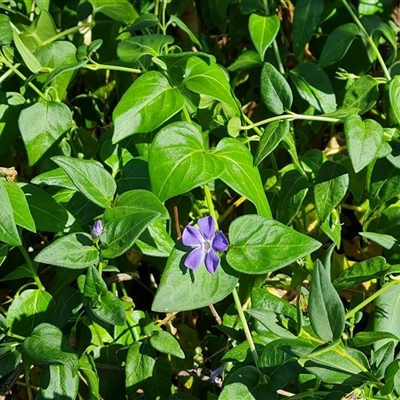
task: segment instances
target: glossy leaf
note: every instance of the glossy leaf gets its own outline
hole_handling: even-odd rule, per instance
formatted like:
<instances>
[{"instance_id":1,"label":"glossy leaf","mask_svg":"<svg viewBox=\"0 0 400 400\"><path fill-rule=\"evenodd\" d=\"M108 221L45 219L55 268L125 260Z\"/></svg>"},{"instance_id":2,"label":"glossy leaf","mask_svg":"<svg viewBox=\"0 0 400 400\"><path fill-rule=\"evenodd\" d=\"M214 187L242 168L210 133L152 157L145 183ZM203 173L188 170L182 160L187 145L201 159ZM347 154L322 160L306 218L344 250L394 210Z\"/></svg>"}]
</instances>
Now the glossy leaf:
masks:
<instances>
[{"instance_id":1,"label":"glossy leaf","mask_svg":"<svg viewBox=\"0 0 400 400\"><path fill-rule=\"evenodd\" d=\"M86 353L84 353L79 359L79 370L83 375L89 387L91 396L91 400L99 399L99 378L97 372L95 363L92 356Z\"/></svg>"},{"instance_id":2,"label":"glossy leaf","mask_svg":"<svg viewBox=\"0 0 400 400\"><path fill-rule=\"evenodd\" d=\"M253 50L245 50L244 52L239 55L236 59L227 69L231 72L235 72L246 69L262 66L262 60L258 52L257 52Z\"/></svg>"},{"instance_id":3,"label":"glossy leaf","mask_svg":"<svg viewBox=\"0 0 400 400\"><path fill-rule=\"evenodd\" d=\"M66 157L67 156L57 156L52 158L52 160L65 171L73 183L82 194L90 200L101 207L105 208L109 206L111 200L116 190L116 183L109 173L98 163L92 160L84 160Z\"/></svg>"},{"instance_id":4,"label":"glossy leaf","mask_svg":"<svg viewBox=\"0 0 400 400\"><path fill-rule=\"evenodd\" d=\"M233 398L247 400L256 400L256 398L253 394L260 382L260 372L253 366L243 366L237 370L232 373L229 377L219 397L220 400L228 400Z\"/></svg>"},{"instance_id":5,"label":"glossy leaf","mask_svg":"<svg viewBox=\"0 0 400 400\"><path fill-rule=\"evenodd\" d=\"M149 133L157 128L170 118L181 110L185 103L185 99L178 88L173 88L165 77L160 72L150 71L141 76L128 88L115 108L113 114L114 125L113 144L123 139L134 134L141 133Z\"/></svg>"},{"instance_id":6,"label":"glossy leaf","mask_svg":"<svg viewBox=\"0 0 400 400\"><path fill-rule=\"evenodd\" d=\"M77 396L79 384L79 376L71 371L71 369L62 364L48 364L43 367L40 374L40 388L41 386L40 394L43 399L72 399Z\"/></svg>"},{"instance_id":7,"label":"glossy leaf","mask_svg":"<svg viewBox=\"0 0 400 400\"><path fill-rule=\"evenodd\" d=\"M359 115L350 115L345 119L344 126L344 131L349 154L355 173L360 172L365 167L377 158L384 139L383 136L383 128L379 123L371 119L363 121Z\"/></svg>"},{"instance_id":8,"label":"glossy leaf","mask_svg":"<svg viewBox=\"0 0 400 400\"><path fill-rule=\"evenodd\" d=\"M117 21L125 23L129 23L134 21L138 16L137 12L131 4L126 0L107 0L107 2L100 0L90 0L94 7L94 14L99 12Z\"/></svg>"},{"instance_id":9,"label":"glossy leaf","mask_svg":"<svg viewBox=\"0 0 400 400\"><path fill-rule=\"evenodd\" d=\"M42 323L33 330L31 336L25 339L23 346L24 350L32 359L43 362L50 363L61 363L69 368L73 375L75 375L78 369L78 357L61 331L53 325L46 323Z\"/></svg>"},{"instance_id":10,"label":"glossy leaf","mask_svg":"<svg viewBox=\"0 0 400 400\"><path fill-rule=\"evenodd\" d=\"M220 66L210 60L208 64L199 57L190 57L186 64L185 77L183 83L186 88L195 93L209 96L226 104L232 108L236 113L240 115L241 111L233 94L226 75Z\"/></svg>"},{"instance_id":11,"label":"glossy leaf","mask_svg":"<svg viewBox=\"0 0 400 400\"><path fill-rule=\"evenodd\" d=\"M276 219L284 224L289 224L297 214L299 211L303 201L307 194L309 186L308 180L306 177L296 170L292 170L285 173L282 178L281 187L277 212Z\"/></svg>"},{"instance_id":12,"label":"glossy leaf","mask_svg":"<svg viewBox=\"0 0 400 400\"><path fill-rule=\"evenodd\" d=\"M354 23L348 23L340 26L335 29L330 33L320 56L318 65L320 68L324 68L340 60L344 57L353 41L360 32L358 26Z\"/></svg>"},{"instance_id":13,"label":"glossy leaf","mask_svg":"<svg viewBox=\"0 0 400 400\"><path fill-rule=\"evenodd\" d=\"M329 113L336 110L336 98L330 81L327 75L323 70L319 70L316 64L309 62L305 62L297 65L297 67L290 71L289 75L298 92L299 96L311 105L317 110L322 113Z\"/></svg>"},{"instance_id":14,"label":"glossy leaf","mask_svg":"<svg viewBox=\"0 0 400 400\"><path fill-rule=\"evenodd\" d=\"M197 45L202 50L202 46L200 42L194 34L189 28L181 19L174 15L171 15L170 18L169 23L175 24L177 26L187 34L192 42Z\"/></svg>"},{"instance_id":15,"label":"glossy leaf","mask_svg":"<svg viewBox=\"0 0 400 400\"><path fill-rule=\"evenodd\" d=\"M116 201L114 207L106 210L104 217L105 228L103 233L101 239L105 246L102 255L108 258L114 258L126 252L134 243L148 226L156 219L168 219L169 217L166 209L157 197L150 192L143 190L134 190L123 193Z\"/></svg>"},{"instance_id":16,"label":"glossy leaf","mask_svg":"<svg viewBox=\"0 0 400 400\"><path fill-rule=\"evenodd\" d=\"M308 305L309 311L310 321L314 331L320 338L326 342L332 342L339 338L343 334L345 323L345 313L343 304L331 281L330 274L330 261L324 265L320 260L317 260L314 266L310 288L310 293Z\"/></svg>"},{"instance_id":17,"label":"glossy leaf","mask_svg":"<svg viewBox=\"0 0 400 400\"><path fill-rule=\"evenodd\" d=\"M162 353L167 354L183 359L186 357L180 346L178 341L168 332L164 331L155 331L150 339L150 343L154 349L158 350Z\"/></svg>"},{"instance_id":18,"label":"glossy leaf","mask_svg":"<svg viewBox=\"0 0 400 400\"><path fill-rule=\"evenodd\" d=\"M296 11L294 15L293 26L293 49L295 57L299 58L303 52L306 45L310 40L320 21L324 8L324 0L298 0L296 4Z\"/></svg>"},{"instance_id":19,"label":"glossy leaf","mask_svg":"<svg viewBox=\"0 0 400 400\"><path fill-rule=\"evenodd\" d=\"M273 114L278 115L282 114L285 110L290 109L293 101L293 97L291 89L285 78L282 75L271 63L264 63L261 74L261 82L260 86L262 99L265 105Z\"/></svg>"},{"instance_id":20,"label":"glossy leaf","mask_svg":"<svg viewBox=\"0 0 400 400\"><path fill-rule=\"evenodd\" d=\"M219 302L229 295L238 281L238 274L233 271L222 259L222 263L218 268L214 275L210 274L204 266L195 271L191 270L184 266L184 260L191 249L184 247L179 241L168 259L161 281L152 305L152 310L158 312L163 312L184 311L207 306Z\"/></svg>"},{"instance_id":21,"label":"glossy leaf","mask_svg":"<svg viewBox=\"0 0 400 400\"><path fill-rule=\"evenodd\" d=\"M61 293L58 299L57 305L52 319L53 324L60 328L61 328L67 323L69 319L75 315L81 309L82 303L82 295L77 290L70 286L67 286Z\"/></svg>"},{"instance_id":22,"label":"glossy leaf","mask_svg":"<svg viewBox=\"0 0 400 400\"><path fill-rule=\"evenodd\" d=\"M253 157L247 148L238 141L232 138L224 138L217 146L214 156L219 159L224 167L223 171L219 178L238 193L252 201L256 207L259 215L269 218L273 217L272 216L268 202L264 190L258 169L253 164Z\"/></svg>"},{"instance_id":23,"label":"glossy leaf","mask_svg":"<svg viewBox=\"0 0 400 400\"><path fill-rule=\"evenodd\" d=\"M77 189L70 178L62 168L56 168L56 169L48 171L38 175L30 181L35 185L40 185L57 186L69 189L76 191Z\"/></svg>"},{"instance_id":24,"label":"glossy leaf","mask_svg":"<svg viewBox=\"0 0 400 400\"><path fill-rule=\"evenodd\" d=\"M189 191L194 188L208 183L220 177L222 170L221 161L205 150L202 136L198 130L191 124L184 122L176 122L161 129L154 139L150 150L149 159L149 168L151 185L153 193L162 201L172 197Z\"/></svg>"},{"instance_id":25,"label":"glossy leaf","mask_svg":"<svg viewBox=\"0 0 400 400\"><path fill-rule=\"evenodd\" d=\"M249 28L250 36L256 49L260 55L263 60L264 56L267 49L275 38L279 30L280 26L280 21L278 15L270 15L266 16L253 13L249 19Z\"/></svg>"},{"instance_id":26,"label":"glossy leaf","mask_svg":"<svg viewBox=\"0 0 400 400\"><path fill-rule=\"evenodd\" d=\"M325 222L334 208L342 201L347 191L349 183L349 177L345 168L338 163L327 161L322 165L317 178L314 189L315 202L318 218L321 223Z\"/></svg>"},{"instance_id":27,"label":"glossy leaf","mask_svg":"<svg viewBox=\"0 0 400 400\"><path fill-rule=\"evenodd\" d=\"M35 261L56 266L73 269L83 269L97 264L99 260L99 253L97 249L93 244L93 240L89 234L83 233L74 233L61 237L46 247L35 257Z\"/></svg>"},{"instance_id":28,"label":"glossy leaf","mask_svg":"<svg viewBox=\"0 0 400 400\"><path fill-rule=\"evenodd\" d=\"M357 108L359 109L359 114L361 115L368 111L376 104L379 99L379 91L378 87L377 82L374 78L369 75L364 75L354 81L348 89L346 90L344 98L342 107L346 109Z\"/></svg>"},{"instance_id":29,"label":"glossy leaf","mask_svg":"<svg viewBox=\"0 0 400 400\"><path fill-rule=\"evenodd\" d=\"M400 94L400 76L396 75L389 83L385 91L388 120L390 126L400 126L400 106L398 101Z\"/></svg>"},{"instance_id":30,"label":"glossy leaf","mask_svg":"<svg viewBox=\"0 0 400 400\"><path fill-rule=\"evenodd\" d=\"M39 61L26 45L24 43L15 29L13 29L12 34L13 32L13 37L14 43L23 60L28 68L34 73L36 73L40 71L42 67Z\"/></svg>"},{"instance_id":31,"label":"glossy leaf","mask_svg":"<svg viewBox=\"0 0 400 400\"><path fill-rule=\"evenodd\" d=\"M229 231L230 247L226 257L229 264L235 269L241 272L249 274L260 274L267 273L282 268L311 253L319 248L321 244L313 239L295 231L276 221L267 219L265 217L254 215L245 215L234 220L230 226ZM267 264L264 260L268 260Z\"/></svg>"},{"instance_id":32,"label":"glossy leaf","mask_svg":"<svg viewBox=\"0 0 400 400\"><path fill-rule=\"evenodd\" d=\"M13 208L10 201L7 191L4 185L0 183L0 201L2 205L0 208L0 240L6 243L13 245L21 245L21 240L19 236L15 221Z\"/></svg>"},{"instance_id":33,"label":"glossy leaf","mask_svg":"<svg viewBox=\"0 0 400 400\"><path fill-rule=\"evenodd\" d=\"M71 128L72 122L72 114L68 107L63 103L50 101L49 102L39 101L22 110L20 114L18 122L21 133L28 155L29 163L31 166L41 161L61 139L64 134Z\"/></svg>"}]
</instances>

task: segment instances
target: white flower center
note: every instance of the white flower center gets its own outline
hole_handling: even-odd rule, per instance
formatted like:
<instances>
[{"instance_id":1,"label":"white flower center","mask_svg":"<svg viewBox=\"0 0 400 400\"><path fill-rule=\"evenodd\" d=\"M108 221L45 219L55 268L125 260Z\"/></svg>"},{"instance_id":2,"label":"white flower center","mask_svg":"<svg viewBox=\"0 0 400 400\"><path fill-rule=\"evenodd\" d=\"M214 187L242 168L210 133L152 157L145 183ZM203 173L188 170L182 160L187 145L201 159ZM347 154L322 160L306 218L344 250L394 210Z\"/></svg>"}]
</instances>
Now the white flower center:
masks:
<instances>
[{"instance_id":1,"label":"white flower center","mask_svg":"<svg viewBox=\"0 0 400 400\"><path fill-rule=\"evenodd\" d=\"M205 240L202 244L202 250L206 252L210 251L211 247L211 243L207 240Z\"/></svg>"}]
</instances>

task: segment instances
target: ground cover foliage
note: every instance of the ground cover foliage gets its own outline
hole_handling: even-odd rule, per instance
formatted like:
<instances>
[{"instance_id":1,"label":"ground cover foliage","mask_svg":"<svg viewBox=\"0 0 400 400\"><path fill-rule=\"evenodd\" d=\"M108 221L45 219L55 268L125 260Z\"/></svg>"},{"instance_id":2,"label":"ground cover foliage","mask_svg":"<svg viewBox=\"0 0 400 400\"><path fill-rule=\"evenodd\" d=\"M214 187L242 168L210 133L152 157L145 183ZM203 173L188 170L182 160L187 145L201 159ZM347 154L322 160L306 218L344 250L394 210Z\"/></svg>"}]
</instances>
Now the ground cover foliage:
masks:
<instances>
[{"instance_id":1,"label":"ground cover foliage","mask_svg":"<svg viewBox=\"0 0 400 400\"><path fill-rule=\"evenodd\" d=\"M0 4L0 200L0 397L35 399L250 399L400 399L400 279L399 248L400 230L400 62L397 57L400 10L392 0L351 1L347 0L131 0L3 0Z\"/></svg>"}]
</instances>

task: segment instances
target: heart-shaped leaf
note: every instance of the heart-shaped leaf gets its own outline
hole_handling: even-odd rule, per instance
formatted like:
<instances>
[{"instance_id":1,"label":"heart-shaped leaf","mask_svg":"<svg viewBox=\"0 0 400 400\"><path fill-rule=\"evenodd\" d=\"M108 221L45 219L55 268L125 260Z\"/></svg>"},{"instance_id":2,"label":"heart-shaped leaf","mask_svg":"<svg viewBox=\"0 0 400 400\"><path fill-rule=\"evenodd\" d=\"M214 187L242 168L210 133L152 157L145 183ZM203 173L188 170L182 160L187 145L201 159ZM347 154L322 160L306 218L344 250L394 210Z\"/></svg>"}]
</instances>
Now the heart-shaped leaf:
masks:
<instances>
[{"instance_id":1,"label":"heart-shaped leaf","mask_svg":"<svg viewBox=\"0 0 400 400\"><path fill-rule=\"evenodd\" d=\"M279 30L280 26L280 22L279 17L275 14L266 16L253 13L249 19L249 28L250 36L256 48L262 59L264 59L264 55L266 50L275 38Z\"/></svg>"}]
</instances>

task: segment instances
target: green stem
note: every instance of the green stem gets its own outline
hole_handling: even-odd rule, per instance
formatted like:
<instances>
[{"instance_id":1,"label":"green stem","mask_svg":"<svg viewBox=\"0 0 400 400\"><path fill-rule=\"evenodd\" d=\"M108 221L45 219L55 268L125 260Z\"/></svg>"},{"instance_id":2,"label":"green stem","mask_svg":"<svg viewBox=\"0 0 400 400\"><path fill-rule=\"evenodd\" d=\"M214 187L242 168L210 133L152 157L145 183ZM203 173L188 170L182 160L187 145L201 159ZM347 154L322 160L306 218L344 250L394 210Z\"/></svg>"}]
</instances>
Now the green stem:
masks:
<instances>
[{"instance_id":1,"label":"green stem","mask_svg":"<svg viewBox=\"0 0 400 400\"><path fill-rule=\"evenodd\" d=\"M184 105L182 111L183 109L183 113L185 118L187 122L192 123L192 121L188 110L186 106L187 105Z\"/></svg>"},{"instance_id":2,"label":"green stem","mask_svg":"<svg viewBox=\"0 0 400 400\"><path fill-rule=\"evenodd\" d=\"M286 119L290 121L297 120L301 120L320 121L332 123L337 123L341 121L340 119L321 116L317 116L297 114L288 114L272 117L258 122L253 124L241 127L242 130L249 130L259 126L264 125L276 121L284 120Z\"/></svg>"},{"instance_id":3,"label":"green stem","mask_svg":"<svg viewBox=\"0 0 400 400\"><path fill-rule=\"evenodd\" d=\"M12 64L4 57L0 57L0 62L2 62L11 70L17 75L25 82L27 81L27 78ZM40 97L46 101L48 100L44 94L31 82L28 82L28 84ZM21 64L17 64L18 66Z\"/></svg>"},{"instance_id":4,"label":"green stem","mask_svg":"<svg viewBox=\"0 0 400 400\"><path fill-rule=\"evenodd\" d=\"M395 285L399 283L400 283L400 280L394 279L391 281L376 292L362 302L353 309L352 309L345 315L345 319L349 319L368 304L378 297L390 288Z\"/></svg>"},{"instance_id":5,"label":"green stem","mask_svg":"<svg viewBox=\"0 0 400 400\"><path fill-rule=\"evenodd\" d=\"M11 75L15 72L11 69L8 69L0 78L0 84L5 80ZM15 67L18 68L22 64L16 64Z\"/></svg>"},{"instance_id":6,"label":"green stem","mask_svg":"<svg viewBox=\"0 0 400 400\"><path fill-rule=\"evenodd\" d=\"M92 28L95 24L95 22L89 22L73 27L72 27L57 34L41 43L41 47L42 46L49 44L70 34L72 34L78 31L83 28L88 27Z\"/></svg>"},{"instance_id":7,"label":"green stem","mask_svg":"<svg viewBox=\"0 0 400 400\"><path fill-rule=\"evenodd\" d=\"M204 185L204 189L206 200L209 210L210 214L213 218L215 222L215 230L218 230L218 224L216 216L212 198L210 189L208 185Z\"/></svg>"},{"instance_id":8,"label":"green stem","mask_svg":"<svg viewBox=\"0 0 400 400\"><path fill-rule=\"evenodd\" d=\"M252 128L254 129L254 131L260 136L264 135L263 134L263 132L256 126ZM251 126L255 125L253 123L248 116L244 114L243 116L244 116L245 121L251 125Z\"/></svg>"},{"instance_id":9,"label":"green stem","mask_svg":"<svg viewBox=\"0 0 400 400\"><path fill-rule=\"evenodd\" d=\"M24 249L23 245L19 245L21 246L18 246L26 261L26 262L35 282L40 290L45 290L45 288L41 282L41 281L34 267L31 259L25 248Z\"/></svg>"},{"instance_id":10,"label":"green stem","mask_svg":"<svg viewBox=\"0 0 400 400\"><path fill-rule=\"evenodd\" d=\"M102 339L101 334L96 323L94 322L92 322L93 327L96 333L96 335L98 339L101 346L104 346L104 343Z\"/></svg>"},{"instance_id":11,"label":"green stem","mask_svg":"<svg viewBox=\"0 0 400 400\"><path fill-rule=\"evenodd\" d=\"M11 338L18 339L24 341L26 338L20 335L16 334L13 333L9 331L10 332L7 332L6 336Z\"/></svg>"},{"instance_id":12,"label":"green stem","mask_svg":"<svg viewBox=\"0 0 400 400\"><path fill-rule=\"evenodd\" d=\"M279 50L276 39L274 39L272 44L275 55L278 65L279 70L282 75L286 74L285 73L285 71L280 55Z\"/></svg>"},{"instance_id":13,"label":"green stem","mask_svg":"<svg viewBox=\"0 0 400 400\"><path fill-rule=\"evenodd\" d=\"M234 288L232 292L239 317L242 323L247 341L248 341L251 353L253 357L255 364L258 365L258 356L252 336L243 311L242 307L236 288Z\"/></svg>"},{"instance_id":14,"label":"green stem","mask_svg":"<svg viewBox=\"0 0 400 400\"><path fill-rule=\"evenodd\" d=\"M81 68L84 68L96 71L97 70L113 70L117 71L128 72L136 74L140 74L142 71L139 69L132 68L120 66L113 65L101 64L93 63L95 64L87 64L82 66Z\"/></svg>"},{"instance_id":15,"label":"green stem","mask_svg":"<svg viewBox=\"0 0 400 400\"><path fill-rule=\"evenodd\" d=\"M344 203L343 203L339 205L342 208L351 210L356 212L365 213L366 211L367 210L359 206L351 205Z\"/></svg>"},{"instance_id":16,"label":"green stem","mask_svg":"<svg viewBox=\"0 0 400 400\"><path fill-rule=\"evenodd\" d=\"M356 15L351 7L348 3L347 0L342 0L342 2L352 17L354 21L359 28L370 45L375 53L387 80L391 81L391 76L381 55L372 38L371 38L359 19Z\"/></svg>"}]
</instances>

